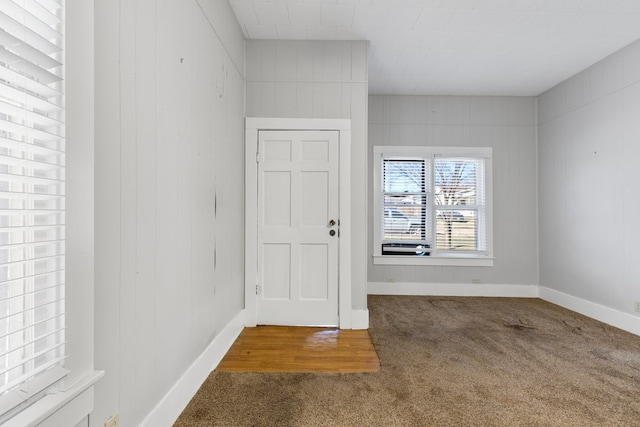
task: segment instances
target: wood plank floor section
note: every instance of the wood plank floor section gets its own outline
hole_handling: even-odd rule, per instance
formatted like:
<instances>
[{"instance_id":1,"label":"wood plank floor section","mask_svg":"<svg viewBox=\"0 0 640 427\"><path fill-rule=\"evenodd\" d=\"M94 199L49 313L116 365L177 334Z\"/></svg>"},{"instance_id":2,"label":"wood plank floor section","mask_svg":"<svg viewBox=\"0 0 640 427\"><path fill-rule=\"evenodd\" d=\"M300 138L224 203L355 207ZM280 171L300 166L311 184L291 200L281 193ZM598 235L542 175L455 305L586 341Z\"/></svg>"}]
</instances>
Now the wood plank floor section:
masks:
<instances>
[{"instance_id":1,"label":"wood plank floor section","mask_svg":"<svg viewBox=\"0 0 640 427\"><path fill-rule=\"evenodd\" d=\"M252 328L245 328L217 367L216 371L256 372L338 373L377 372L380 368L380 362L367 330L343 330L332 328L263 326Z\"/></svg>"}]
</instances>

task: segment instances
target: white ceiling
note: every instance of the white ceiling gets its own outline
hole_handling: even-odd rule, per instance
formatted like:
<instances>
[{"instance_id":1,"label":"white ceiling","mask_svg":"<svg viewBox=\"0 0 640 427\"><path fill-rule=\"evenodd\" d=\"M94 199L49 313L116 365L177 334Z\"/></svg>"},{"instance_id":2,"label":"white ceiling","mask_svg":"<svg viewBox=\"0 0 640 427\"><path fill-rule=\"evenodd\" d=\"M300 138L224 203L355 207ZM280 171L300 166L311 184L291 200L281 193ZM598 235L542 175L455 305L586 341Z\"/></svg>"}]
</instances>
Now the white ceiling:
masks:
<instances>
[{"instance_id":1,"label":"white ceiling","mask_svg":"<svg viewBox=\"0 0 640 427\"><path fill-rule=\"evenodd\" d=\"M640 38L640 0L229 0L247 39L311 40L366 40L370 41L369 58L369 92L373 94L520 95L537 95Z\"/></svg>"}]
</instances>

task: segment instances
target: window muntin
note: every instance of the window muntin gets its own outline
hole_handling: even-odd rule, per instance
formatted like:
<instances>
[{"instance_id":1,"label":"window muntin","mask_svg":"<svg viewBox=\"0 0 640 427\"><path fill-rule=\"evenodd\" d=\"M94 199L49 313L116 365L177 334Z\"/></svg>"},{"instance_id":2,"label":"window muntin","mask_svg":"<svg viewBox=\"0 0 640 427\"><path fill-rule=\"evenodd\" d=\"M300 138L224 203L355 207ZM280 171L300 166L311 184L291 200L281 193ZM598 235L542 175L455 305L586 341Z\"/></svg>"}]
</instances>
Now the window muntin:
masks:
<instances>
[{"instance_id":1,"label":"window muntin","mask_svg":"<svg viewBox=\"0 0 640 427\"><path fill-rule=\"evenodd\" d=\"M487 207L487 187L490 183L490 174L486 173L491 164L491 148L395 147L374 147L374 155L377 160L375 205L374 256L417 258L441 258L452 257L491 258L490 211Z\"/></svg>"}]
</instances>

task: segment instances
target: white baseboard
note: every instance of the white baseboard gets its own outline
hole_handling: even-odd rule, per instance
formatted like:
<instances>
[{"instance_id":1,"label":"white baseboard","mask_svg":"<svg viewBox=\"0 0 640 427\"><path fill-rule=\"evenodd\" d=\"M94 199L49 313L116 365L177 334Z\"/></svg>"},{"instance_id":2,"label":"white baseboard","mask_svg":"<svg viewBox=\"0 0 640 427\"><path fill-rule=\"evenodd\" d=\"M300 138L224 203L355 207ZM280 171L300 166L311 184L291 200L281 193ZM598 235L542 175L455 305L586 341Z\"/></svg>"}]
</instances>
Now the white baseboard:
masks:
<instances>
[{"instance_id":1,"label":"white baseboard","mask_svg":"<svg viewBox=\"0 0 640 427\"><path fill-rule=\"evenodd\" d=\"M640 335L640 317L625 313L615 309L598 304L542 286L539 286L539 297L544 300L610 325L626 331L636 335Z\"/></svg>"},{"instance_id":2,"label":"white baseboard","mask_svg":"<svg viewBox=\"0 0 640 427\"><path fill-rule=\"evenodd\" d=\"M392 282L368 282L368 294L373 295L409 295L432 296L466 296L489 297L513 297L534 298L538 298L538 285L532 285L485 284L458 284L436 283Z\"/></svg>"},{"instance_id":3,"label":"white baseboard","mask_svg":"<svg viewBox=\"0 0 640 427\"><path fill-rule=\"evenodd\" d=\"M363 310L352 310L352 324L351 329L368 329L369 325L369 312L368 308Z\"/></svg>"},{"instance_id":4,"label":"white baseboard","mask_svg":"<svg viewBox=\"0 0 640 427\"><path fill-rule=\"evenodd\" d=\"M226 353L244 328L245 318L245 311L243 310L237 314L217 336L185 373L147 416L139 426L144 427L171 426L179 416L211 372L215 369Z\"/></svg>"}]
</instances>

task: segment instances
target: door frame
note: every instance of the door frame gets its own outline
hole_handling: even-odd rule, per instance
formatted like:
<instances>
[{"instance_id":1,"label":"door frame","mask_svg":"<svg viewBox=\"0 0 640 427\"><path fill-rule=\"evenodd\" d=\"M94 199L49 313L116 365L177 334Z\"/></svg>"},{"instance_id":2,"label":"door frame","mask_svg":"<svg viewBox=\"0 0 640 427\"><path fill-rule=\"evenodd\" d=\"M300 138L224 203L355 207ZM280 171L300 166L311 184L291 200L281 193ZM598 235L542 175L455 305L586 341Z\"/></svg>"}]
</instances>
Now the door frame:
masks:
<instances>
[{"instance_id":1,"label":"door frame","mask_svg":"<svg viewBox=\"0 0 640 427\"><path fill-rule=\"evenodd\" d=\"M259 284L258 259L258 169L257 156L259 131L283 130L300 131L310 130L317 131L339 131L339 209L340 227L338 273L338 305L339 325L341 329L352 329L351 286L351 196L350 180L351 148L351 119L311 119L289 118L245 118L245 306L245 326L257 326L257 305L256 288Z\"/></svg>"}]
</instances>

